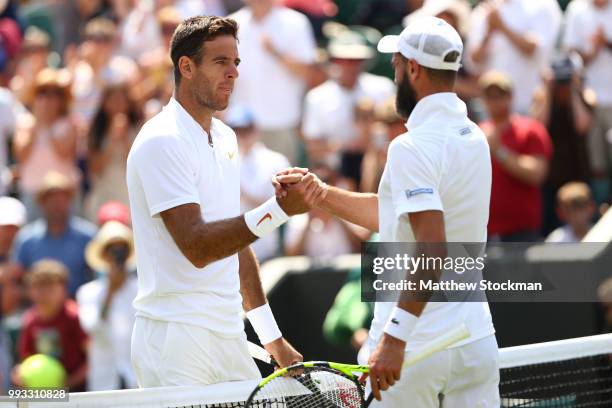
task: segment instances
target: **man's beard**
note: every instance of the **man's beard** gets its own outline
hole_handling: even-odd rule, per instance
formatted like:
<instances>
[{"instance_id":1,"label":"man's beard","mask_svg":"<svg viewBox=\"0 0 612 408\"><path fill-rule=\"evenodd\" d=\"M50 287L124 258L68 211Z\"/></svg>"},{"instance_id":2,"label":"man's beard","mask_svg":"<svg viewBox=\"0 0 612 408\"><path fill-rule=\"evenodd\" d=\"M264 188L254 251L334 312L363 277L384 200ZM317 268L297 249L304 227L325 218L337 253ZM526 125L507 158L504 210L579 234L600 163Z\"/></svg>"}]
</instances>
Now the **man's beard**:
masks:
<instances>
[{"instance_id":1,"label":"man's beard","mask_svg":"<svg viewBox=\"0 0 612 408\"><path fill-rule=\"evenodd\" d=\"M213 111L222 111L227 108L227 104L217 101L215 101L214 93L211 90L211 86L209 82L204 82L197 87L192 89L192 93L196 101L201 107L206 108Z\"/></svg>"},{"instance_id":2,"label":"man's beard","mask_svg":"<svg viewBox=\"0 0 612 408\"><path fill-rule=\"evenodd\" d=\"M403 118L407 119L409 117L417 103L417 97L413 87L410 82L409 76L404 72L402 77L397 87L396 98L396 110L399 115Z\"/></svg>"}]
</instances>

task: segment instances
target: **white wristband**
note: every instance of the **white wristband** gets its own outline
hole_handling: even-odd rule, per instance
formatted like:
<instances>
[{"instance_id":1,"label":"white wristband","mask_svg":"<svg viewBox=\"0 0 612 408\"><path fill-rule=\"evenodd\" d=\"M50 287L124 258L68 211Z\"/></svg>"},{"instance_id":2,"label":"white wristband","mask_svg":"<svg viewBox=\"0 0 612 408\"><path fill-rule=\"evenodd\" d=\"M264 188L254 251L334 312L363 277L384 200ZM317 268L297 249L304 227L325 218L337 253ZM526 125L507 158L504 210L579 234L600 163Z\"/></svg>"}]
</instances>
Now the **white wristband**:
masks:
<instances>
[{"instance_id":1,"label":"white wristband","mask_svg":"<svg viewBox=\"0 0 612 408\"><path fill-rule=\"evenodd\" d=\"M394 307L389 319L384 328L384 332L407 343L407 341L418 321L418 317L398 307Z\"/></svg>"},{"instance_id":2,"label":"white wristband","mask_svg":"<svg viewBox=\"0 0 612 408\"><path fill-rule=\"evenodd\" d=\"M259 237L262 237L268 234L286 222L290 218L282 209L274 196L261 205L245 213L244 218L247 225L253 234Z\"/></svg>"},{"instance_id":3,"label":"white wristband","mask_svg":"<svg viewBox=\"0 0 612 408\"><path fill-rule=\"evenodd\" d=\"M265 304L247 312L246 315L259 338L261 344L264 345L269 343L283 336L276 322L268 303Z\"/></svg>"}]
</instances>

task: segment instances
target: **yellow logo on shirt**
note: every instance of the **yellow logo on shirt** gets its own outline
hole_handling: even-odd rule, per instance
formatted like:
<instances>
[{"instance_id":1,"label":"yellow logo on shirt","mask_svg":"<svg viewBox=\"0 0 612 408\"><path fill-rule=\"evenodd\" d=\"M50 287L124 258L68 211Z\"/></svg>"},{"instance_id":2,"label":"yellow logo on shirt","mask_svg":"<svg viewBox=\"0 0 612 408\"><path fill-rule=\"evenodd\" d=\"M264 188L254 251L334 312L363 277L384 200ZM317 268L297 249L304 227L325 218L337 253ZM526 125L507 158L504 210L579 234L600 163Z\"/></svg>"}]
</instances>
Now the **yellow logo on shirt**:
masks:
<instances>
[{"instance_id":1,"label":"yellow logo on shirt","mask_svg":"<svg viewBox=\"0 0 612 408\"><path fill-rule=\"evenodd\" d=\"M228 155L229 160L232 160L235 155L236 151L232 152L231 153L229 152L227 153Z\"/></svg>"}]
</instances>

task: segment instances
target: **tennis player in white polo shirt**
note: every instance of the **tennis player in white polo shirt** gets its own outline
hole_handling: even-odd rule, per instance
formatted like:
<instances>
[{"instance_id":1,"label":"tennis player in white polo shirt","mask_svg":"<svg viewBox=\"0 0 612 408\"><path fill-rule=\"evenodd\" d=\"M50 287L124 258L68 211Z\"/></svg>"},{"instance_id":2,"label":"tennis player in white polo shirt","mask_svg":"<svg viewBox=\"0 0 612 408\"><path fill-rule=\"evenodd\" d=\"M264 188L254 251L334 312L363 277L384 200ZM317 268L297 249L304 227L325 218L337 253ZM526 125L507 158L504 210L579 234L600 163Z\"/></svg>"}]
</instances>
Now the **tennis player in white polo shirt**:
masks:
<instances>
[{"instance_id":1,"label":"tennis player in white polo shirt","mask_svg":"<svg viewBox=\"0 0 612 408\"><path fill-rule=\"evenodd\" d=\"M353 193L329 186L321 207L346 220L380 232L380 242L463 243L486 242L491 182L491 163L486 138L477 126L467 118L466 106L453 91L456 73L459 69L463 46L458 33L441 19L430 17L413 22L398 36L386 36L379 42L379 51L393 54L392 62L395 70L395 81L398 87L396 102L398 113L409 118L406 125L408 132L395 138L390 145L386 165L377 194ZM373 402L372 407L464 408L469 407L500 407L498 387L499 378L497 345L488 304L484 302L441 303L408 301L402 300L398 304L377 302L369 337L370 351L370 384L375 397L382 400ZM462 324L466 324L471 334L470 338L411 367L401 370L405 352L417 348ZM282 175L277 180L284 184Z\"/></svg>"},{"instance_id":2,"label":"tennis player in white polo shirt","mask_svg":"<svg viewBox=\"0 0 612 408\"><path fill-rule=\"evenodd\" d=\"M171 56L174 66L176 86L174 96L161 112L145 124L133 144L127 163L127 177L137 257L138 293L134 303L137 317L132 338L132 358L139 387L202 384L257 378L261 376L249 354L241 315L244 308L261 342L283 367L303 358L282 336L269 307L260 282L258 265L249 244L278 227L291 215L307 211L322 195L313 175L306 176L282 199L272 198L259 207L240 215L239 158L235 133L212 114L226 108L238 73L237 24L231 19L209 16L186 19L176 30L171 41Z\"/></svg>"}]
</instances>

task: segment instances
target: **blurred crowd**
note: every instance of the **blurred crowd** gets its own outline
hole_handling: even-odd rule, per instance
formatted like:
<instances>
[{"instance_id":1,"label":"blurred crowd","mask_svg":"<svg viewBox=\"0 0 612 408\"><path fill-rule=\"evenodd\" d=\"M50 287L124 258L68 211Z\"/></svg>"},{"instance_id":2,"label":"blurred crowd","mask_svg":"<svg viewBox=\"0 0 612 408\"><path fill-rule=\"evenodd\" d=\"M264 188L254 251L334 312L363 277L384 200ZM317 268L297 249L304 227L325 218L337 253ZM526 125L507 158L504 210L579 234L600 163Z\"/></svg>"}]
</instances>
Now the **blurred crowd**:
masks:
<instances>
[{"instance_id":1,"label":"blurred crowd","mask_svg":"<svg viewBox=\"0 0 612 408\"><path fill-rule=\"evenodd\" d=\"M240 73L229 108L218 115L236 132L240 149L243 211L259 205L274 193L270 177L290 165L307 166L329 184L364 192L376 192L390 140L406 131L405 120L395 113L395 87L389 59L376 52L376 44L383 34L398 33L407 24L424 15L436 15L453 25L465 40L465 50L455 90L466 103L470 117L481 126L489 141L493 172L489 233L491 241L579 242L611 201L612 145L612 0L482 0L149 0L0 0L0 270L2 329L0 333L0 390L32 384L21 363L32 355L45 354L59 360L65 372L64 382L72 391L127 388L136 386L130 363L130 344L136 277L125 172L126 156L141 125L163 108L173 93L173 69L168 50L173 31L184 18L200 14L230 15L239 22ZM280 256L303 255L322 260L357 251L371 233L318 210L292 218L282 230L253 244L261 262Z\"/></svg>"}]
</instances>

